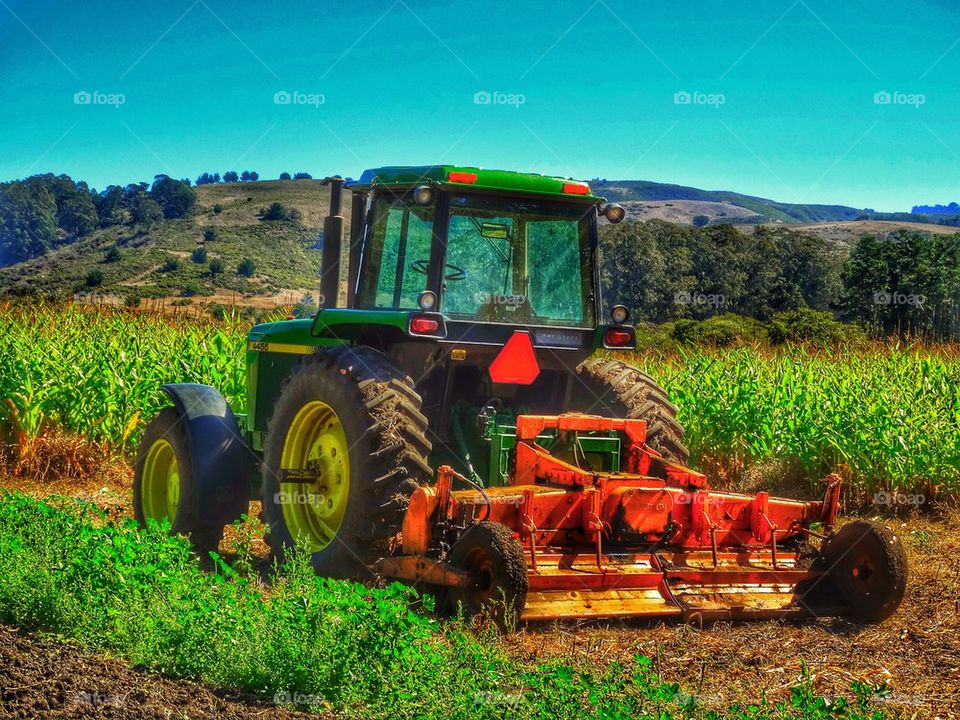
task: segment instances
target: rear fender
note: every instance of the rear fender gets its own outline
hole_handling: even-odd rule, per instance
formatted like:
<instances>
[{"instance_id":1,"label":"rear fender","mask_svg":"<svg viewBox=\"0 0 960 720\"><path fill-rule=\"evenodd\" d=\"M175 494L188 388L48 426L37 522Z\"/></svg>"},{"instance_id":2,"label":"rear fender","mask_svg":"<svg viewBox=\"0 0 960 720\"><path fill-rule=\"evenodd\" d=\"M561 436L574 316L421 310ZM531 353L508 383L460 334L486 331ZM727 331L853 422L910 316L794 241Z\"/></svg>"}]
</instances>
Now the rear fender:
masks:
<instances>
[{"instance_id":1,"label":"rear fender","mask_svg":"<svg viewBox=\"0 0 960 720\"><path fill-rule=\"evenodd\" d=\"M197 384L170 384L160 387L171 399L186 429L192 473L197 490L194 496L196 505L190 510L196 526L229 524L247 511L250 489L250 464L247 460L248 449L245 444L235 417L227 402L218 391L209 386Z\"/></svg>"}]
</instances>

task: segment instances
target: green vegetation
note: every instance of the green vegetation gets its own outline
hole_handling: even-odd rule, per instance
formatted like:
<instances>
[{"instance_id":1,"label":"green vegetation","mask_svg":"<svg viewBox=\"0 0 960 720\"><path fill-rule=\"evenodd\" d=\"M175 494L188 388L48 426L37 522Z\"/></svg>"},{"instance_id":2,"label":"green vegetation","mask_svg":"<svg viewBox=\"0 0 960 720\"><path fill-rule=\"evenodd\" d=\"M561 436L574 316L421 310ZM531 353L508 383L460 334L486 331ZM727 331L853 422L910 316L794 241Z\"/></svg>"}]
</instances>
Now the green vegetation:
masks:
<instances>
[{"instance_id":1,"label":"green vegetation","mask_svg":"<svg viewBox=\"0 0 960 720\"><path fill-rule=\"evenodd\" d=\"M879 720L884 716L871 706L871 696L882 689L856 684L850 698L819 698L807 682L794 687L787 701L710 710L675 684L660 681L643 656L630 664L586 669L573 668L556 661L528 665L512 659L488 635L479 637L459 623L440 623L419 610L416 592L396 583L382 590L316 577L303 555L279 569L264 592L256 575L247 575L251 566L243 537L236 543L239 557L232 567L219 559L216 572L202 573L183 539L169 537L162 528L138 529L132 520L111 525L98 510L63 499L46 502L15 494L0 495L0 554L5 560L0 580L0 622L71 637L87 647L114 652L139 666L276 698L294 697L310 708L332 710L345 717L392 718L620 718L765 720L769 718Z\"/></svg>"},{"instance_id":2,"label":"green vegetation","mask_svg":"<svg viewBox=\"0 0 960 720\"><path fill-rule=\"evenodd\" d=\"M688 430L687 440L698 462L708 461L736 471L753 462L780 461L798 464L813 483L831 470L844 470L860 494L892 489L934 496L960 489L960 435L955 430L960 411L960 354L949 348L890 349L877 344L845 342L831 354L789 343L778 349L735 348L722 350L662 343L635 355L633 360L668 389ZM12 351L0 354L0 397L9 399L0 409L0 423L33 438L48 424L132 450L140 425L167 402L158 387L167 381L208 383L220 390L238 413L244 411L244 337L250 321L223 311L224 322L92 308L14 305L0 308L0 333ZM778 321L793 333L816 322L802 319ZM298 313L308 314L314 310L314 297L304 297Z\"/></svg>"}]
</instances>

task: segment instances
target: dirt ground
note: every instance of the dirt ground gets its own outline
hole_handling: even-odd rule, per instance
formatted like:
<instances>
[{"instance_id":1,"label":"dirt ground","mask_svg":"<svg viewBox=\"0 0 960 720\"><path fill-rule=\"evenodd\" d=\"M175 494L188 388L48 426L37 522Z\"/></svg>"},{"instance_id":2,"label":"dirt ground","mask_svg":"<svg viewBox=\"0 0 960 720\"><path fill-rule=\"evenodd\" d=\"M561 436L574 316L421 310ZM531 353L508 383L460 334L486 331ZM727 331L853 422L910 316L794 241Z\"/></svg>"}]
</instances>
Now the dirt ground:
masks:
<instances>
[{"instance_id":1,"label":"dirt ground","mask_svg":"<svg viewBox=\"0 0 960 720\"><path fill-rule=\"evenodd\" d=\"M960 718L960 563L960 510L940 510L929 516L884 519L900 536L908 552L910 577L905 602L894 616L879 626L859 626L842 621L720 623L706 628L630 622L531 624L499 641L507 652L524 661L562 660L589 669L641 655L652 657L655 669L664 680L680 683L681 690L720 710L736 703L755 703L766 697L773 701L788 697L790 688L806 674L821 695L850 694L851 683L886 684L887 692L877 700L892 718ZM0 686L4 694L0 717L184 717L245 717L274 718L300 717L263 700L257 701L128 669L118 661L91 656L51 640L39 640L4 629L0 634ZM120 466L104 469L97 482L70 479L44 482L0 477L0 484L37 496L61 494L85 497L119 518L131 514L130 471ZM129 698L122 714L112 707L75 707L77 692ZM229 528L221 550L227 553L240 535ZM255 554L265 554L266 546L256 540L251 547ZM249 515L256 517L258 508L253 504Z\"/></svg>"}]
</instances>

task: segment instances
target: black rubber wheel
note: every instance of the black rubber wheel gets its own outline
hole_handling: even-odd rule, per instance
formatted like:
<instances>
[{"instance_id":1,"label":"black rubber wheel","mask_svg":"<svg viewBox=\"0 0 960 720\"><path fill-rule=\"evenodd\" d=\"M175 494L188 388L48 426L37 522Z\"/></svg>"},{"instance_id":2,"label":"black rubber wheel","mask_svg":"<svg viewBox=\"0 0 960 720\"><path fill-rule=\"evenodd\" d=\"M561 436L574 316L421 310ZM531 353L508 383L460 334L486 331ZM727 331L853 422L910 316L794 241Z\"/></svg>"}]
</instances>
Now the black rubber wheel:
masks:
<instances>
[{"instance_id":1,"label":"black rubber wheel","mask_svg":"<svg viewBox=\"0 0 960 720\"><path fill-rule=\"evenodd\" d=\"M649 375L638 369L621 361L592 357L577 367L578 379L587 387L575 384L570 410L620 418L641 419L647 421L647 444L659 452L668 460L684 465L689 464L689 451L682 442L685 431L676 418L677 408L670 402L666 393Z\"/></svg>"},{"instance_id":2,"label":"black rubber wheel","mask_svg":"<svg viewBox=\"0 0 960 720\"><path fill-rule=\"evenodd\" d=\"M289 501L291 493L281 494L281 473L285 444L295 420L306 406L320 402L337 416L348 458L347 495L338 501L339 527L326 526L333 536L311 550L311 563L319 575L367 581L372 575L367 566L389 552L388 543L401 529L403 514L415 488L432 480L433 474L427 460L432 445L425 435L427 421L420 411L421 398L413 389L413 382L383 354L370 348L345 346L320 351L296 369L284 385L270 421L265 442L262 487L263 518L269 528L267 541L276 557L283 558L284 551L297 544L289 523L291 510L284 511L284 501Z\"/></svg>"},{"instance_id":3,"label":"black rubber wheel","mask_svg":"<svg viewBox=\"0 0 960 720\"><path fill-rule=\"evenodd\" d=\"M866 521L856 521L845 526L825 542L821 552L821 561L826 570L828 579L840 602L846 607L851 618L864 622L877 623L889 617L899 606L904 596L908 576L906 556L899 538L889 527Z\"/></svg>"},{"instance_id":4,"label":"black rubber wheel","mask_svg":"<svg viewBox=\"0 0 960 720\"><path fill-rule=\"evenodd\" d=\"M161 523L165 517L171 523L171 534L182 534L189 537L194 549L205 563L209 560L208 552L217 550L223 535L224 525L199 526L195 515L197 508L197 489L193 476L190 452L185 427L174 408L170 407L161 410L146 427L134 466L133 501L135 520L145 527L149 518ZM162 475L177 481L163 488Z\"/></svg>"},{"instance_id":5,"label":"black rubber wheel","mask_svg":"<svg viewBox=\"0 0 960 720\"><path fill-rule=\"evenodd\" d=\"M447 599L453 612L461 609L465 618L472 619L490 618L501 631L509 631L523 612L528 588L528 578L524 552L510 530L502 524L490 521L483 521L471 527L457 540L450 553L449 562L456 567L470 573L474 581L471 588L450 588Z\"/></svg>"}]
</instances>

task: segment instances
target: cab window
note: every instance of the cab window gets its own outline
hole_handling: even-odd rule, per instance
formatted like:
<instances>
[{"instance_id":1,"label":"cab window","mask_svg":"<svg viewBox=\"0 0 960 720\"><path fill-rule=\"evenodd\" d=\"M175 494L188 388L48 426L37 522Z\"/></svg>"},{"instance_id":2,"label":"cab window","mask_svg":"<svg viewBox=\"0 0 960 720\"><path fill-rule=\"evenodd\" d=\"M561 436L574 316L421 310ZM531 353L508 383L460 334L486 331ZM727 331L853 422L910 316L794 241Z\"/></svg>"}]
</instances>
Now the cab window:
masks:
<instances>
[{"instance_id":1,"label":"cab window","mask_svg":"<svg viewBox=\"0 0 960 720\"><path fill-rule=\"evenodd\" d=\"M415 205L409 195L400 196L379 192L374 201L371 229L368 238L358 297L358 307L366 308L416 309L418 295L426 288L433 227L433 208Z\"/></svg>"}]
</instances>

